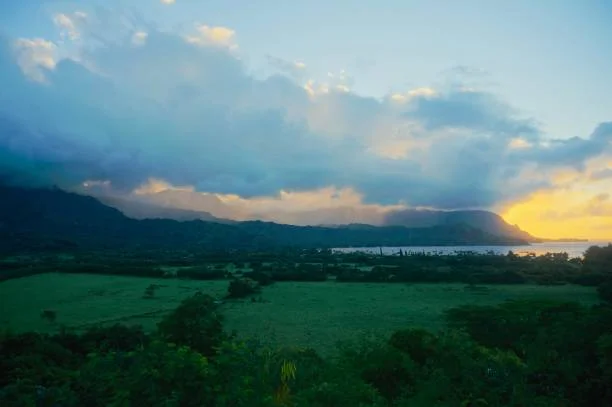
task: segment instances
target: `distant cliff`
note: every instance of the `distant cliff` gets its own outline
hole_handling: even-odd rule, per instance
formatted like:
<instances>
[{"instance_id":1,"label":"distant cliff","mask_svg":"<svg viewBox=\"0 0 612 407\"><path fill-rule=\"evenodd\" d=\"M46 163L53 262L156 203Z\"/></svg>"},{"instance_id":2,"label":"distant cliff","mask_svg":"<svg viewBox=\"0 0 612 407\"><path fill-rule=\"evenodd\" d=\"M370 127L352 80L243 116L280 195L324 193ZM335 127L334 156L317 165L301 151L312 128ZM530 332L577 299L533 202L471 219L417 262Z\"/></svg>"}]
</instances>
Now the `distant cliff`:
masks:
<instances>
[{"instance_id":1,"label":"distant cliff","mask_svg":"<svg viewBox=\"0 0 612 407\"><path fill-rule=\"evenodd\" d=\"M467 210L447 211L425 210L408 209L391 212L387 215L384 222L385 225L398 225L411 228L418 228L464 224L481 230L492 235L503 236L510 238L529 241L533 243L545 240L537 237L535 237L522 230L516 225L511 225L505 221L502 217L495 213L489 211L479 210Z\"/></svg>"}]
</instances>

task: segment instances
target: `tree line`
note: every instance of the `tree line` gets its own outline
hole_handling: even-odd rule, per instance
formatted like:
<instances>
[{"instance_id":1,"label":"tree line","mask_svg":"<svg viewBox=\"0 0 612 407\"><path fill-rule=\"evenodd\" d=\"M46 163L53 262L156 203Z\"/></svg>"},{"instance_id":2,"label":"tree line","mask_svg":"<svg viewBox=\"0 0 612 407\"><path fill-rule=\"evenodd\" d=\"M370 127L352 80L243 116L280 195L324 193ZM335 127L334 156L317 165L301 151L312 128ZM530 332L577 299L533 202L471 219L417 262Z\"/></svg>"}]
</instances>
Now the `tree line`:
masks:
<instances>
[{"instance_id":1,"label":"tree line","mask_svg":"<svg viewBox=\"0 0 612 407\"><path fill-rule=\"evenodd\" d=\"M437 283L492 284L541 284L545 285L574 284L597 287L603 299L612 299L612 245L602 247L592 246L586 251L583 258L571 258L565 253L549 253L542 255L519 256L511 252L506 255L467 252L445 255L419 254L384 256L365 253L336 253L328 249L286 250L267 252L240 251L236 250L207 253L185 251L85 252L62 258L52 255L30 256L0 261L0 281L8 279L49 272L105 274L161 278L177 278L197 280L223 280L250 279L262 285L285 281L297 281L318 282L332 280L341 283Z\"/></svg>"}]
</instances>

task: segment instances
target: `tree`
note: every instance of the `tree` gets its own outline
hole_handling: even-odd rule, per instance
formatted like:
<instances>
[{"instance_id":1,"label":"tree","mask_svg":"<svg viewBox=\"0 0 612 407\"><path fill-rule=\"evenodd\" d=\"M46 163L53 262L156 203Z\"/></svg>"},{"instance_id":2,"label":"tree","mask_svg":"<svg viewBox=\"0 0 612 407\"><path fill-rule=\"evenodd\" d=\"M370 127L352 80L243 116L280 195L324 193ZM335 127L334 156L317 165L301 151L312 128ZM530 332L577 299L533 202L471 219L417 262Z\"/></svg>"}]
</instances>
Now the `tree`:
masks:
<instances>
[{"instance_id":1,"label":"tree","mask_svg":"<svg viewBox=\"0 0 612 407\"><path fill-rule=\"evenodd\" d=\"M185 300L172 312L165 317L158 325L158 331L162 338L171 343L179 345L185 345L209 357L215 355L215 349L227 336L223 331L222 316L216 312L217 306L213 297L200 293L198 293L193 296Z\"/></svg>"},{"instance_id":2,"label":"tree","mask_svg":"<svg viewBox=\"0 0 612 407\"><path fill-rule=\"evenodd\" d=\"M435 355L436 349L436 337L431 333L423 329L415 328L409 328L394 332L389 340L389 344L395 348L409 355L411 359L421 366L423 365Z\"/></svg>"},{"instance_id":3,"label":"tree","mask_svg":"<svg viewBox=\"0 0 612 407\"><path fill-rule=\"evenodd\" d=\"M608 274L606 275L612 276L612 244L603 247L597 246L592 246L587 249L584 255L583 263L583 267L586 272Z\"/></svg>"},{"instance_id":4,"label":"tree","mask_svg":"<svg viewBox=\"0 0 612 407\"><path fill-rule=\"evenodd\" d=\"M158 407L177 406L191 406L195 407L215 405L215 393L212 388L214 371L205 357L186 346L178 346L157 341L144 348L131 352L113 352L105 354L91 354L77 377L77 388L81 394L81 405L94 406L144 405Z\"/></svg>"},{"instance_id":5,"label":"tree","mask_svg":"<svg viewBox=\"0 0 612 407\"><path fill-rule=\"evenodd\" d=\"M603 283L599 285L597 290L600 297L604 301L612 303L612 280Z\"/></svg>"},{"instance_id":6,"label":"tree","mask_svg":"<svg viewBox=\"0 0 612 407\"><path fill-rule=\"evenodd\" d=\"M405 388L414 385L415 375L418 369L415 363L407 354L377 338L367 338L355 343L348 342L340 345L340 351L341 363L349 374L354 374L366 383L376 389L381 396L390 401L399 397Z\"/></svg>"},{"instance_id":7,"label":"tree","mask_svg":"<svg viewBox=\"0 0 612 407\"><path fill-rule=\"evenodd\" d=\"M258 271L259 272L252 272L244 273L243 276L253 280L257 282L261 286L266 286L270 285L274 283L274 281L271 274L266 272L262 272Z\"/></svg>"},{"instance_id":8,"label":"tree","mask_svg":"<svg viewBox=\"0 0 612 407\"><path fill-rule=\"evenodd\" d=\"M228 298L241 298L255 293L259 291L259 286L257 282L249 278L243 278L241 279L235 279L230 282L228 289Z\"/></svg>"}]
</instances>

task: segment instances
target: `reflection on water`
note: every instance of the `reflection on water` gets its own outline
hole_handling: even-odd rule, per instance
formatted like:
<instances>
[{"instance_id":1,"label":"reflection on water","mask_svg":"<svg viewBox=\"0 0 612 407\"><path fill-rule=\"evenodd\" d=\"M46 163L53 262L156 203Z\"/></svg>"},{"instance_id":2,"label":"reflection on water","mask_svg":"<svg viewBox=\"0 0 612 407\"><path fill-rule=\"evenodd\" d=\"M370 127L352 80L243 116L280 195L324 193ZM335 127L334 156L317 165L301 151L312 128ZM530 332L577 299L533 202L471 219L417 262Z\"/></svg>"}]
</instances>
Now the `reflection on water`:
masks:
<instances>
[{"instance_id":1,"label":"reflection on water","mask_svg":"<svg viewBox=\"0 0 612 407\"><path fill-rule=\"evenodd\" d=\"M536 255L540 255L548 253L558 253L567 252L570 258L575 257L582 257L584 253L592 245L605 246L610 242L602 241L590 241L588 242L558 242L536 243L529 245L501 246L422 246L400 247L384 247L380 248L376 247L360 248L341 248L333 249L342 252L350 252L359 251L377 253L382 249L383 254L389 255L399 253L400 249L407 254L417 253L436 254L453 254L468 251L485 254L487 253L506 254L510 251L520 255L526 255L532 253Z\"/></svg>"}]
</instances>

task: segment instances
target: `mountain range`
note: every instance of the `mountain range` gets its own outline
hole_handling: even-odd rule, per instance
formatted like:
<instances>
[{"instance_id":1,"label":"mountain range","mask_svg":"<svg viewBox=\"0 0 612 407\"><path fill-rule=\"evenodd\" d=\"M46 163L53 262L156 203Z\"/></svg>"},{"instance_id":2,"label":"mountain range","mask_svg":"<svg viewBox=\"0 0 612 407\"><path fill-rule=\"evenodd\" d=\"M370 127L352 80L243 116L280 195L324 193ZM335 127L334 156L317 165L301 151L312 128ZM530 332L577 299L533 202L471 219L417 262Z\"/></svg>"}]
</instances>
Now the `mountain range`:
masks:
<instances>
[{"instance_id":1,"label":"mountain range","mask_svg":"<svg viewBox=\"0 0 612 407\"><path fill-rule=\"evenodd\" d=\"M451 211L416 209L402 209L388 211L375 226L404 226L410 228L423 228L463 224L479 229L491 235L510 237L531 242L538 242L547 240L533 236L516 225L510 225L500 216L493 212L482 210L457 210ZM157 194L156 198L160 197L159 201L137 200L105 195L93 195L103 203L119 210L127 216L136 219L171 219L183 221L198 220L226 223L235 223L235 220L213 216L211 212L178 208L172 205L177 201L177 196L170 194ZM350 219L359 218L359 214L349 208L337 208L326 217L331 218L335 217L341 220L350 220L345 223L337 222L333 224L320 223L319 226L326 227L345 227L352 223ZM214 197L202 197L207 200L206 204L215 208L217 212L231 217L231 210L225 208L221 202L216 202ZM370 225L369 223L359 222L354 223Z\"/></svg>"},{"instance_id":2,"label":"mountain range","mask_svg":"<svg viewBox=\"0 0 612 407\"><path fill-rule=\"evenodd\" d=\"M152 219L134 219L93 197L65 191L56 188L48 189L22 188L2 186L0 190L0 248L5 251L77 248L126 248L137 247L160 248L196 248L206 250L231 249L266 249L286 247L357 247L445 245L499 245L528 244L529 236L519 229L509 225L493 213L481 211L441 214L434 211L422 212L403 211L388 217L386 226L378 226L354 224L337 226L298 226L259 221L226 221L212 217L206 221L199 219L202 214L151 207L146 209ZM163 219L183 215L185 220Z\"/></svg>"}]
</instances>

